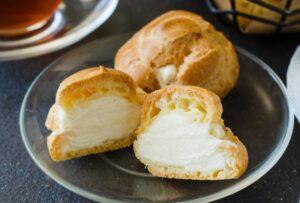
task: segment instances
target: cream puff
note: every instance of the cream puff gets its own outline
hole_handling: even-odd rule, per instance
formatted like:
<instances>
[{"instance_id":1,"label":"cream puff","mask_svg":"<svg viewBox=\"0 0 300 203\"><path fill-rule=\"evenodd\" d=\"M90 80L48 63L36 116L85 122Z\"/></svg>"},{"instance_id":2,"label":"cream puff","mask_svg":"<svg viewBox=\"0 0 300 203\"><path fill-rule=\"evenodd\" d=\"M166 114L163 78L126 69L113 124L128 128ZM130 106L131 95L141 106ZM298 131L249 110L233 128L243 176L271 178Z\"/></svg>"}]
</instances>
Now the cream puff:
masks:
<instances>
[{"instance_id":1,"label":"cream puff","mask_svg":"<svg viewBox=\"0 0 300 203\"><path fill-rule=\"evenodd\" d=\"M137 87L131 77L126 74L119 71L102 67L96 67L83 70L76 73L65 79L60 85L57 92L55 103L50 110L46 122L46 127L53 132L47 137L47 143L50 155L53 160L57 161L70 159L76 157L119 149L131 145L134 139L133 133L139 125L141 113L142 103L141 99L144 95L143 91L137 89Z\"/></svg>"},{"instance_id":2,"label":"cream puff","mask_svg":"<svg viewBox=\"0 0 300 203\"><path fill-rule=\"evenodd\" d=\"M136 132L137 136L134 142L134 152L137 158L146 166L150 173L156 176L168 178L202 180L215 180L232 179L240 177L246 170L248 163L248 155L245 147L229 128L225 127L221 117L222 111L222 106L219 97L211 91L198 87L173 85L175 86L169 86L153 92L147 96L144 102L141 123Z\"/></svg>"},{"instance_id":3,"label":"cream puff","mask_svg":"<svg viewBox=\"0 0 300 203\"><path fill-rule=\"evenodd\" d=\"M215 30L213 26L198 15L187 11L171 11L160 16L149 23L140 30L119 49L115 58L115 68L127 73L132 76L137 85L148 92L150 92L171 84L192 85L202 87L210 90L222 97L226 95L234 86L237 80L239 73L239 66L237 56L234 48L232 44L222 33Z\"/></svg>"}]
</instances>

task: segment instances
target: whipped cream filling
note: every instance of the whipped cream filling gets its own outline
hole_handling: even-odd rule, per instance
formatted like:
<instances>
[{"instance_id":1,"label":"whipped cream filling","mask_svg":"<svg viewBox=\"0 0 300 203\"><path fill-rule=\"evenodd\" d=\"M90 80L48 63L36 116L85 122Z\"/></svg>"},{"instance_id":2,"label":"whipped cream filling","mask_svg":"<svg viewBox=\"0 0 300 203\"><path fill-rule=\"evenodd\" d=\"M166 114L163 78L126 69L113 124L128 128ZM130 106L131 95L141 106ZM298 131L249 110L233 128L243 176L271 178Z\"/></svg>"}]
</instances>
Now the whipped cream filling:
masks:
<instances>
[{"instance_id":1,"label":"whipped cream filling","mask_svg":"<svg viewBox=\"0 0 300 203\"><path fill-rule=\"evenodd\" d=\"M204 174L206 174L227 168L229 161L225 154L220 151L219 146L225 142L230 145L236 145L231 142L219 139L218 137L222 137L225 133L222 127L218 124L214 124L195 122L194 116L191 113L176 111L170 112L161 112L150 125L147 130L138 137L137 151L141 157L158 165L166 166L179 167L191 172L199 171ZM216 136L211 135L212 131Z\"/></svg>"},{"instance_id":2,"label":"whipped cream filling","mask_svg":"<svg viewBox=\"0 0 300 203\"><path fill-rule=\"evenodd\" d=\"M69 145L62 149L66 151L77 149L83 149L97 146L106 141L124 138L130 135L137 127L140 121L140 106L129 101L122 97L116 96L106 96L89 101L76 104L75 105L71 112L66 113L63 109L58 107L58 120L60 124L59 128L61 132L67 136L69 141Z\"/></svg>"},{"instance_id":3,"label":"whipped cream filling","mask_svg":"<svg viewBox=\"0 0 300 203\"><path fill-rule=\"evenodd\" d=\"M158 80L160 87L163 87L168 85L172 83L171 82L175 80L177 74L177 70L175 65L174 64L170 64L165 66L164 66L157 69L154 72L155 75L157 80Z\"/></svg>"}]
</instances>

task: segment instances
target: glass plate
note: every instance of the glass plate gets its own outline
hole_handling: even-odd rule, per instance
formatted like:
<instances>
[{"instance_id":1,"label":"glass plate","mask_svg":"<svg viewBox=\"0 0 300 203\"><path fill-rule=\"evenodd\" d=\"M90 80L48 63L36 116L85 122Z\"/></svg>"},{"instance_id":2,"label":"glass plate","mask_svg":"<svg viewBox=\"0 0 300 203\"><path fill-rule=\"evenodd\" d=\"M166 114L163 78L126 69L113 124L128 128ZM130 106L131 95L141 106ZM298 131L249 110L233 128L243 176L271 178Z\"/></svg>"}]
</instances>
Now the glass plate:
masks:
<instances>
[{"instance_id":1,"label":"glass plate","mask_svg":"<svg viewBox=\"0 0 300 203\"><path fill-rule=\"evenodd\" d=\"M61 81L74 72L92 66L104 65L113 68L113 58L119 47L129 38L131 34L120 35L94 41L73 50L59 58L50 65L34 80L25 97L20 111L20 123L22 138L27 149L33 160L44 172L58 183L70 190L89 199L104 202L148 202L152 201L167 202L181 201L196 202L206 202L216 200L234 193L248 186L257 180L270 170L283 154L290 140L292 134L294 118L287 101L285 87L277 75L273 72L269 66L252 54L236 46L241 67L240 76L237 84L233 91L222 101L224 109L223 117L227 126L233 130L247 147L249 155L249 167L245 174L237 180L215 181L196 181L165 179L154 177L147 172L142 164L134 157L131 147L117 151L89 156L59 163L51 161L46 144L46 137L49 133L44 126L45 119L50 106L54 103L56 91Z\"/></svg>"}]
</instances>

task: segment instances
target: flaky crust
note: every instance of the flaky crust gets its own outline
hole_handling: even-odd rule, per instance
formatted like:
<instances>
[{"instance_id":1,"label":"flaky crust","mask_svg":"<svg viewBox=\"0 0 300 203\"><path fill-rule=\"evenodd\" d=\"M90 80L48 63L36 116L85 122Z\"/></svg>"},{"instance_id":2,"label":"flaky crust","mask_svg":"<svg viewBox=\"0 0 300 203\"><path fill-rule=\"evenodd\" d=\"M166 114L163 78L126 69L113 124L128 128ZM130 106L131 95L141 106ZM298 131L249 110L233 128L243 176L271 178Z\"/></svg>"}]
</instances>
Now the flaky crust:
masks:
<instances>
[{"instance_id":1,"label":"flaky crust","mask_svg":"<svg viewBox=\"0 0 300 203\"><path fill-rule=\"evenodd\" d=\"M159 84L154 74L155 70L166 65L173 64L177 67L177 77L171 84L192 85L199 86L210 90L216 93L220 96L226 95L233 87L238 79L239 69L236 53L231 43L226 39L222 33L216 31L212 25L204 20L199 16L193 13L185 11L171 11L160 16L149 23L139 31L120 48L115 57L115 64L116 68L127 73L133 77L138 86L149 92L160 88Z\"/></svg>"},{"instance_id":2,"label":"flaky crust","mask_svg":"<svg viewBox=\"0 0 300 203\"><path fill-rule=\"evenodd\" d=\"M172 85L153 92L147 96L144 102L142 114L142 120L140 126L136 131L137 139L134 143L134 151L136 156L141 162L145 164L150 173L156 176L170 178L201 180L215 180L232 179L240 177L246 170L248 165L248 154L246 149L242 142L235 136L229 128L224 127L225 135L221 139L229 141L237 146L235 147L221 146L221 150L226 150L227 155L235 160L235 169L230 173L225 175L217 172L209 175L196 172L188 172L181 168L172 167L164 165L159 165L148 160L140 156L138 149L138 140L142 133L147 130L156 115L158 115L159 111L155 105L156 102L163 98L170 98L171 95L175 94L188 95L192 98L196 98L203 102L203 105L208 114L208 122L218 123L222 126L225 126L221 117L222 111L222 106L219 97L210 91L202 88L191 86L184 86Z\"/></svg>"},{"instance_id":3,"label":"flaky crust","mask_svg":"<svg viewBox=\"0 0 300 203\"><path fill-rule=\"evenodd\" d=\"M107 68L102 66L98 67L90 68L78 72L65 79L60 85L56 95L56 100L54 105L50 109L45 123L46 127L55 134L47 137L47 143L51 158L56 161L69 159L95 153L109 151L128 146L133 143L133 135L128 135L128 137L117 140L109 140L101 145L86 149L72 150L64 153L62 150L63 146L69 144L68 136L68 132L60 132L58 117L58 107L63 109L66 112L72 111L73 105L76 102L80 102L103 96L107 94L120 96L132 102L142 105L143 101L146 96L146 93L138 88L130 76L120 71Z\"/></svg>"}]
</instances>

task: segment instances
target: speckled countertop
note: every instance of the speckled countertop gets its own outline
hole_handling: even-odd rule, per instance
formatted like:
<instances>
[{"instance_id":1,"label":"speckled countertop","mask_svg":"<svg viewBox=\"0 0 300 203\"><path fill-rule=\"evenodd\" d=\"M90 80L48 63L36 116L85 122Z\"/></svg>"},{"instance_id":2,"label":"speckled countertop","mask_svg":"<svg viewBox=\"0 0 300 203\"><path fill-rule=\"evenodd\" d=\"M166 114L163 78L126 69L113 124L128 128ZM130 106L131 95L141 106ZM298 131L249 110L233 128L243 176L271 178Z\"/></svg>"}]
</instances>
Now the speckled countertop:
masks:
<instances>
[{"instance_id":1,"label":"speckled countertop","mask_svg":"<svg viewBox=\"0 0 300 203\"><path fill-rule=\"evenodd\" d=\"M99 28L85 39L69 48L50 54L26 60L6 62L0 62L0 202L10 203L21 202L91 202L67 190L53 181L43 173L34 163L29 156L21 140L18 122L20 106L26 91L32 81L46 66L63 53L79 45L90 41L94 39L112 35L118 33L128 32L136 30L153 18L166 11L174 9L181 9L190 10L198 13L216 26L216 28L224 32L227 37L234 43L248 50L258 56L271 66L284 82L286 79L286 73L288 64L293 52L300 41L300 34L293 34L277 36L256 36L242 35L232 28L220 22L218 18L209 12L204 1L188 0L121 0L114 14L103 26ZM218 201L219 202L288 202L294 203L299 202L300 192L300 126L297 122L295 126L293 136L287 150L281 159L268 173L255 183L247 188L233 195Z\"/></svg>"}]
</instances>

